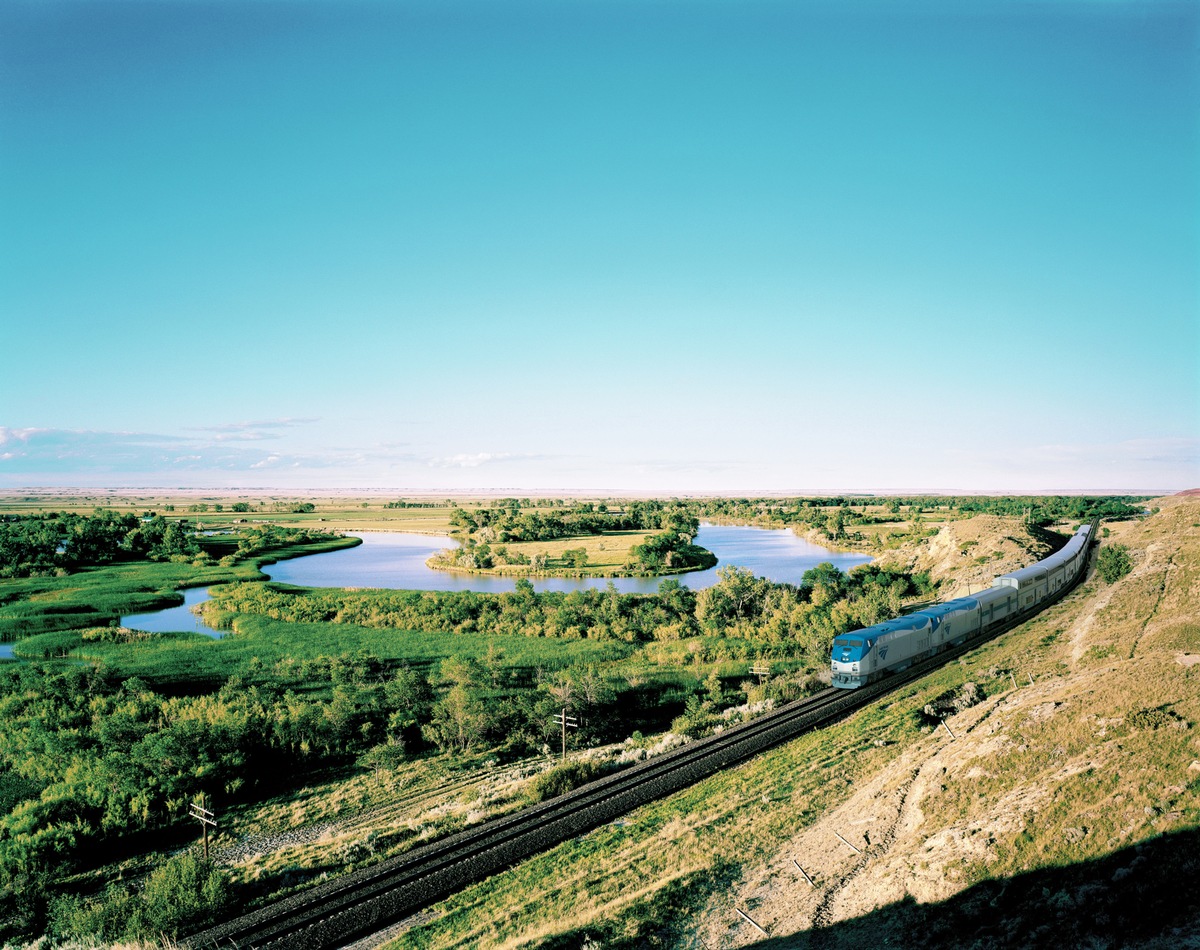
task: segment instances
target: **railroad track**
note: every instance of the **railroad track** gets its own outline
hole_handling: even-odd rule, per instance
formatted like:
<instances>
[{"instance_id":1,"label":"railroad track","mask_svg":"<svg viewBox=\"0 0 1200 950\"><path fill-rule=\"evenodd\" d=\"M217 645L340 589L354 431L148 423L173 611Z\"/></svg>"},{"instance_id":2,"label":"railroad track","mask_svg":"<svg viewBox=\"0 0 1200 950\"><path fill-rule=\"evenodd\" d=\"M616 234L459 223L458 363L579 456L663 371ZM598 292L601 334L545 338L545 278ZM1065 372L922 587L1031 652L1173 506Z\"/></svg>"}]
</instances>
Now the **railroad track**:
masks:
<instances>
[{"instance_id":1,"label":"railroad track","mask_svg":"<svg viewBox=\"0 0 1200 950\"><path fill-rule=\"evenodd\" d=\"M187 948L255 948L259 950L332 950L390 925L465 887L565 841L599 827L637 807L673 793L780 744L838 720L1021 623L1067 593L1088 573L1086 567L1073 583L1033 612L1016 616L993 631L872 684L853 690L827 689L815 695L598 780L556 798L480 825L321 885L188 938Z\"/></svg>"}]
</instances>

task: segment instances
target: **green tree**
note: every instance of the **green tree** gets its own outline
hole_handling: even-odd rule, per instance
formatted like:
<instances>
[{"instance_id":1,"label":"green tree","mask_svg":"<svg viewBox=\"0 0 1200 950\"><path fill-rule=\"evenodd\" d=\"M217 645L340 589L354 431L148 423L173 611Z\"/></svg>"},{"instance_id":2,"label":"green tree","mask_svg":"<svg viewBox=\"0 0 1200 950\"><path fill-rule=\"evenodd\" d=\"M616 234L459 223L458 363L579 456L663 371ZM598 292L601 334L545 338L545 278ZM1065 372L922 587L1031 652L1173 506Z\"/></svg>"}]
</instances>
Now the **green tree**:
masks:
<instances>
[{"instance_id":1,"label":"green tree","mask_svg":"<svg viewBox=\"0 0 1200 950\"><path fill-rule=\"evenodd\" d=\"M423 730L427 738L443 752L467 752L481 739L486 727L486 713L482 703L466 686L456 685L450 689L434 704L432 718Z\"/></svg>"},{"instance_id":2,"label":"green tree","mask_svg":"<svg viewBox=\"0 0 1200 950\"><path fill-rule=\"evenodd\" d=\"M708 701L714 705L719 707L723 701L724 693L722 682L715 669L714 669L706 679L704 685Z\"/></svg>"},{"instance_id":3,"label":"green tree","mask_svg":"<svg viewBox=\"0 0 1200 950\"><path fill-rule=\"evenodd\" d=\"M1126 546L1117 544L1102 546L1097 558L1097 570L1106 583L1112 584L1129 573L1132 569L1133 565Z\"/></svg>"},{"instance_id":4,"label":"green tree","mask_svg":"<svg viewBox=\"0 0 1200 950\"><path fill-rule=\"evenodd\" d=\"M382 780L383 774L392 772L403 764L407 758L403 745L389 741L373 747L357 759L357 764L361 767L372 771L377 782Z\"/></svg>"},{"instance_id":5,"label":"green tree","mask_svg":"<svg viewBox=\"0 0 1200 950\"><path fill-rule=\"evenodd\" d=\"M212 862L207 862L190 851L170 859L150 874L142 890L142 900L147 928L143 935L162 933L174 935L182 931L190 931L219 920L228 901L229 889L226 877Z\"/></svg>"},{"instance_id":6,"label":"green tree","mask_svg":"<svg viewBox=\"0 0 1200 950\"><path fill-rule=\"evenodd\" d=\"M588 562L588 558L586 548L581 547L564 550L562 556L565 563L575 568L582 568L586 566Z\"/></svg>"}]
</instances>

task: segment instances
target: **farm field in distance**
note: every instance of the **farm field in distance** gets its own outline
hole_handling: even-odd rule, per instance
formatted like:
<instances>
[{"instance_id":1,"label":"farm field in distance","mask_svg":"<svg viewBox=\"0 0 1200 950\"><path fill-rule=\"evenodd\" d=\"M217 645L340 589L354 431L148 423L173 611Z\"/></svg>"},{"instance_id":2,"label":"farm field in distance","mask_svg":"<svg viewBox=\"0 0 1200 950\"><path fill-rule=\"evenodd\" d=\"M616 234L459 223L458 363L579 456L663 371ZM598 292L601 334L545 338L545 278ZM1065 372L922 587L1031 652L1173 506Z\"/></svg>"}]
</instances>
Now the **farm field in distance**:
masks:
<instances>
[{"instance_id":1,"label":"farm field in distance","mask_svg":"<svg viewBox=\"0 0 1200 950\"><path fill-rule=\"evenodd\" d=\"M380 499L159 500L159 507L211 534L184 540L189 552L47 568L0 581L0 629L21 661L2 665L0 792L9 811L0 827L5 936L99 934L114 940L189 929L559 791L823 686L833 633L876 620L953 585L961 573L1034 557L1079 515L1100 506L1116 517L1140 516L1145 506L1112 500L1046 499L1039 516L1048 529L1005 513L1008 502L954 499L758 501L698 500L664 504L663 512L684 508L691 517L787 526L839 546L878 550L880 561L849 573L814 571L798 589L731 571L714 587L697 593L666 584L658 595L412 592L312 590L258 582L263 561L345 543L324 533L329 527L409 516L425 527L455 510L495 510L495 499L429 508L384 508ZM143 634L116 626L115 616L194 584L215 585L210 606L229 633L220 641L195 634ZM46 522L29 516L54 510L74 534L98 528L156 534L144 496L100 516L89 498L70 506L18 501L0 506L1 528ZM210 866L193 851L171 857L189 836L185 805L201 797L222 816ZM621 933L641 934L633 917L659 914L655 889L627 909L595 904ZM568 764L558 765L559 736L551 717L564 706L580 714L585 727L569 735ZM35 723L73 724L72 752L45 744ZM591 928L592 911L557 907L541 918ZM137 845L96 864L97 845L134 833ZM457 910L419 938L461 932ZM29 837L47 823L70 833ZM771 675L751 677L750 667L766 663ZM579 509L573 499L544 511ZM702 868L694 854L678 866ZM735 772L709 781L738 783Z\"/></svg>"}]
</instances>

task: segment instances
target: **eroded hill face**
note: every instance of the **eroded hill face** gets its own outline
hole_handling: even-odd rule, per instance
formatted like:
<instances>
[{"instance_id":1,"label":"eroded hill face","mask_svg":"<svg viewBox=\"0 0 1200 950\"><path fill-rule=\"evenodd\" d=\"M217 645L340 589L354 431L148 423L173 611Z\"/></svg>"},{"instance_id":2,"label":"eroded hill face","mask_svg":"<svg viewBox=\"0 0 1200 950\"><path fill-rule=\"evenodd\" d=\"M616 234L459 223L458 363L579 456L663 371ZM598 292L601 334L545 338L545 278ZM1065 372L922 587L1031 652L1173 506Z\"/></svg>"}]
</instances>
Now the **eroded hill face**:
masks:
<instances>
[{"instance_id":1,"label":"eroded hill face","mask_svg":"<svg viewBox=\"0 0 1200 950\"><path fill-rule=\"evenodd\" d=\"M871 945L1040 946L1200 946L1197 837L1200 822L1200 497L1176 496L1158 501L1162 511L1144 521L1112 525L1108 542L1128 545L1134 566L1131 573L1110 586L1096 577L1042 616L964 661L987 696L901 750L884 766L848 788L841 802L779 846L773 857L745 867L735 890L710 900L695 934L710 946L860 946L870 933ZM955 567L966 541L989 551L997 519L979 519L947 525L918 558L918 569L945 570L960 583L971 574ZM771 941L731 911L748 907ZM997 557L992 574L1010 570Z\"/></svg>"},{"instance_id":2,"label":"eroded hill face","mask_svg":"<svg viewBox=\"0 0 1200 950\"><path fill-rule=\"evenodd\" d=\"M1066 540L1026 524L1022 519L980 515L966 520L947 522L931 537L907 543L898 550L885 553L880 559L883 564L914 572L926 571L938 585L940 600L946 600L990 587L995 577L1022 568L1053 553Z\"/></svg>"}]
</instances>

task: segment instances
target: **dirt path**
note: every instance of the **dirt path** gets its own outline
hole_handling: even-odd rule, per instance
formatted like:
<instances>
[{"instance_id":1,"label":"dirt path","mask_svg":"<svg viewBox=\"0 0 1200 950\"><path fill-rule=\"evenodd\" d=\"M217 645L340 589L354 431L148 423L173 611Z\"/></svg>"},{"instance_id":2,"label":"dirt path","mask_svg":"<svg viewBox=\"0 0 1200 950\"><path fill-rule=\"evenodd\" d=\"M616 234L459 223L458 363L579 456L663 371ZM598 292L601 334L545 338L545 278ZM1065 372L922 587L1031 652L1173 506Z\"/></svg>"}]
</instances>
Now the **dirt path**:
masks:
<instances>
[{"instance_id":1,"label":"dirt path","mask_svg":"<svg viewBox=\"0 0 1200 950\"><path fill-rule=\"evenodd\" d=\"M1161 577L1158 589L1158 594L1152 609L1143 622L1130 648L1129 659L1134 659L1137 650L1149 626L1157 616L1166 595L1174 562L1174 556L1169 556L1166 564L1161 573Z\"/></svg>"}]
</instances>

